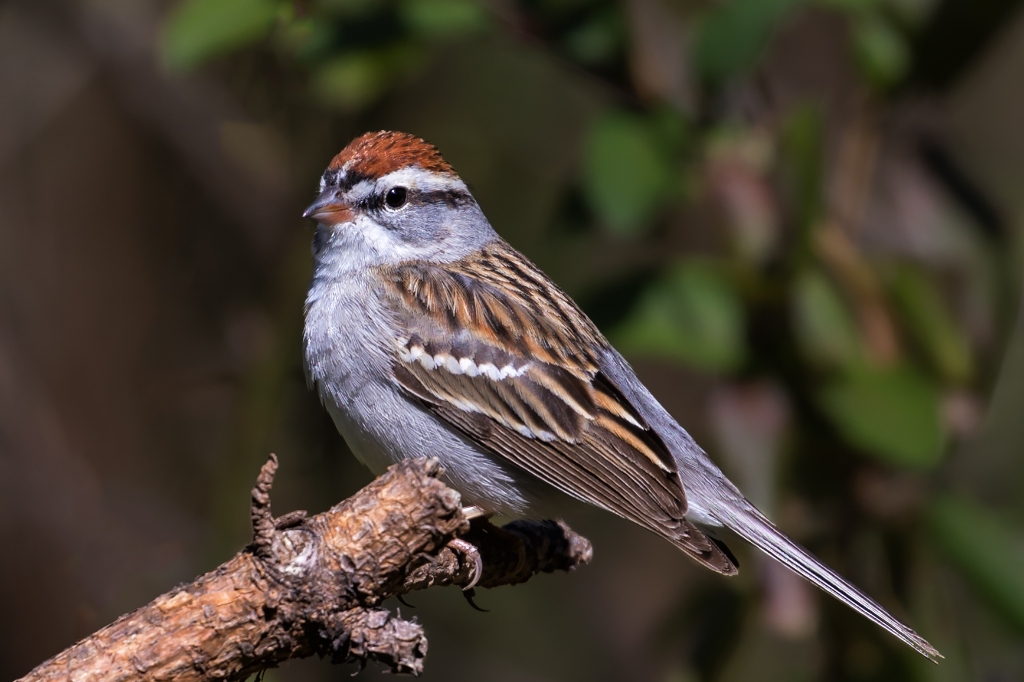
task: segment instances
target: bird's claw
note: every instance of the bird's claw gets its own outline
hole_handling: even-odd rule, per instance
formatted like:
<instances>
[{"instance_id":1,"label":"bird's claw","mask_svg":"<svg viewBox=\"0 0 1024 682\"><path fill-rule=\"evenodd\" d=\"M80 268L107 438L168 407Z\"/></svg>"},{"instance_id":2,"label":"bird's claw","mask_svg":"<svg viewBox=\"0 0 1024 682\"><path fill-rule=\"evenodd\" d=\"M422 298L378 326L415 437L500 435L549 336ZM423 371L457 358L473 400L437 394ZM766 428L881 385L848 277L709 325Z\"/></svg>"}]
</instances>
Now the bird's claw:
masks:
<instances>
[{"instance_id":1,"label":"bird's claw","mask_svg":"<svg viewBox=\"0 0 1024 682\"><path fill-rule=\"evenodd\" d=\"M475 594L475 589L469 588L463 591L463 595L471 607L476 610L483 613L487 613L489 611L480 607L476 604L474 600Z\"/></svg>"},{"instance_id":2,"label":"bird's claw","mask_svg":"<svg viewBox=\"0 0 1024 682\"><path fill-rule=\"evenodd\" d=\"M448 543L448 547L461 554L467 559L472 561L474 565L472 576L470 582L462 588L464 592L471 592L482 576L483 566L482 559L478 550L473 544L459 538L455 538Z\"/></svg>"}]
</instances>

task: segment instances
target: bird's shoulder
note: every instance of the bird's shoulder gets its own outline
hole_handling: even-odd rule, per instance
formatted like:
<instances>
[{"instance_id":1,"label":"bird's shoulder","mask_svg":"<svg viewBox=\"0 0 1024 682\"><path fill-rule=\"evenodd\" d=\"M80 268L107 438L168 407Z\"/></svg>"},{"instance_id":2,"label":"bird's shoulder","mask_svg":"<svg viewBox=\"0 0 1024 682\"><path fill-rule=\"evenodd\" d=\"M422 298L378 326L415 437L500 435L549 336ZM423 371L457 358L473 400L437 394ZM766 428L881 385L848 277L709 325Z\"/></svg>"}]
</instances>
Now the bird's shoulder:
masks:
<instances>
[{"instance_id":1,"label":"bird's shoulder","mask_svg":"<svg viewBox=\"0 0 1024 682\"><path fill-rule=\"evenodd\" d=\"M380 268L378 276L401 322L410 332L437 338L458 338L462 343L486 346L507 354L560 367L580 378L591 378L598 372L600 356L608 346L606 339L569 296L528 259L503 241L497 240L470 255L451 262L440 263L413 261Z\"/></svg>"}]
</instances>

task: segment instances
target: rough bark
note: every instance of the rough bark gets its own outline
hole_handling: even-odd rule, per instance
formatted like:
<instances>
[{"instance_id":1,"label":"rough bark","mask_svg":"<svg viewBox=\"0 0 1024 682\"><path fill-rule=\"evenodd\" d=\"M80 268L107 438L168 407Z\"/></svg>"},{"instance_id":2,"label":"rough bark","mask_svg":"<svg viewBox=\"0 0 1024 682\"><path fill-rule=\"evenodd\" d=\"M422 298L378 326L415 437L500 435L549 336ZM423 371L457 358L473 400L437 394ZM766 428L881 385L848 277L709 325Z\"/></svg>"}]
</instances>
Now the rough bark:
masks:
<instances>
[{"instance_id":1,"label":"rough bark","mask_svg":"<svg viewBox=\"0 0 1024 682\"><path fill-rule=\"evenodd\" d=\"M264 466L253 491L252 514L254 537L252 544L217 569L171 591L109 625L35 668L21 682L66 681L237 680L290 659L318 654L336 662L376 660L396 672L420 674L428 645L422 625L395 617L379 605L386 598L435 585L456 585L490 587L523 582L536 573L571 569L591 559L590 543L559 522L514 522L501 529L480 518L470 524L462 514L459 495L436 479L441 472L436 460L414 460L397 465L354 496L319 515L289 514L276 520L271 516L269 492L278 461L273 455Z\"/></svg>"}]
</instances>

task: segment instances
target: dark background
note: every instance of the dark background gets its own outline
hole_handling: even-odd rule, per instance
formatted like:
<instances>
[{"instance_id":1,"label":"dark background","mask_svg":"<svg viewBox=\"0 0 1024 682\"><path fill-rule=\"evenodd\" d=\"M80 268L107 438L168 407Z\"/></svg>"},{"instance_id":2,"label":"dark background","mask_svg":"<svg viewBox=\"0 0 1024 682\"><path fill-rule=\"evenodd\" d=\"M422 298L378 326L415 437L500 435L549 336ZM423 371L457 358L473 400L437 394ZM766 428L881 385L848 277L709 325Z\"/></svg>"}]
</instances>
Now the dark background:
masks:
<instances>
[{"instance_id":1,"label":"dark background","mask_svg":"<svg viewBox=\"0 0 1024 682\"><path fill-rule=\"evenodd\" d=\"M1024 330L1019 319L1024 208L1024 17L1017 2L962 0L493 0L9 0L0 6L0 679L11 679L123 613L226 559L248 541L248 491L268 451L281 455L274 511L325 509L371 479L349 454L302 377L300 335L312 227L299 218L328 159L358 133L387 127L413 132L437 144L468 183L495 226L578 300L634 364L651 389L753 499L794 536L931 640L948 658L937 667L733 540L744 570L735 580L712 575L642 529L581 508L569 520L596 543L593 565L477 596L487 614L471 611L456 590L431 590L411 598L430 638L427 680L1018 680L1024 678ZM313 659L269 672L268 681L341 679L356 670Z\"/></svg>"}]
</instances>

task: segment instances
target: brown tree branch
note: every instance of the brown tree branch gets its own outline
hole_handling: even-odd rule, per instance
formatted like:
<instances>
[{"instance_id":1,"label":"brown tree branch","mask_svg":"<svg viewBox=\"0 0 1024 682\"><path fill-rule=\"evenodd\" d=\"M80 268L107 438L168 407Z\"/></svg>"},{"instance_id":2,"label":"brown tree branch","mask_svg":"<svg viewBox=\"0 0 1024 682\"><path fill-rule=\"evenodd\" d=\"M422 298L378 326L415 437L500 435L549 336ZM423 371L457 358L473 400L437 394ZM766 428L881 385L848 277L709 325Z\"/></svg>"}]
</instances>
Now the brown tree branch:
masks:
<instances>
[{"instance_id":1,"label":"brown tree branch","mask_svg":"<svg viewBox=\"0 0 1024 682\"><path fill-rule=\"evenodd\" d=\"M417 460L400 463L352 497L328 511L308 518L302 511L272 519L269 494L278 459L272 454L253 488L251 513L255 539L252 544L220 567L130 613L35 668L21 682L37 682L73 679L77 682L239 680L288 659L313 655L330 656L333 662L377 660L396 672L421 673L427 644L422 625L399 619L378 605L386 598L434 585L493 586L521 583L536 573L571 569L591 559L590 543L560 522L514 522L501 529L479 518L472 525L463 517L459 495L436 479L442 473L436 460ZM481 575L474 575L478 565L466 542L477 548Z\"/></svg>"}]
</instances>

